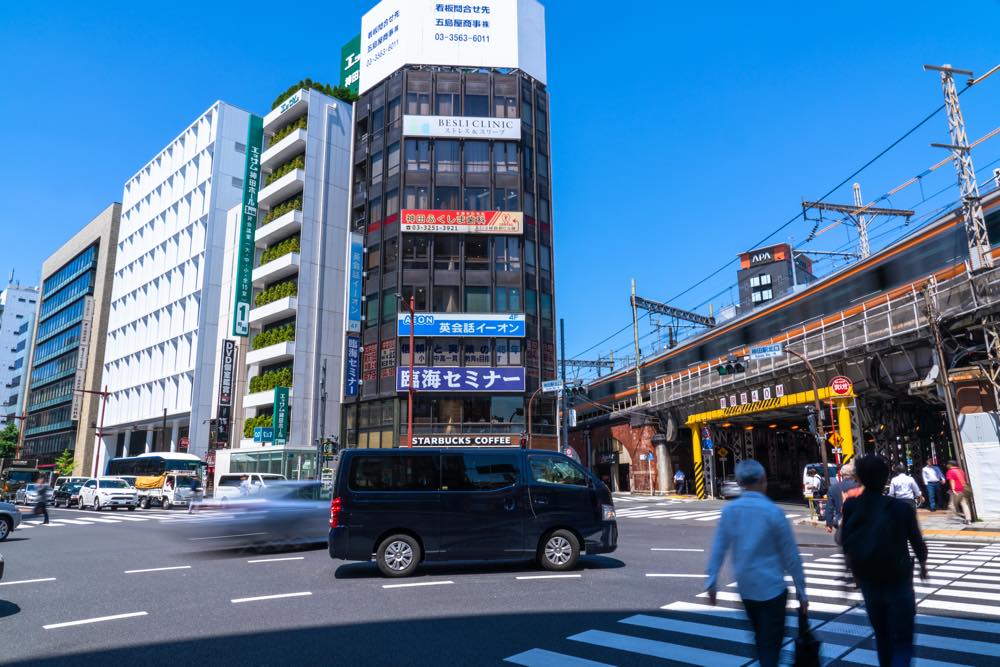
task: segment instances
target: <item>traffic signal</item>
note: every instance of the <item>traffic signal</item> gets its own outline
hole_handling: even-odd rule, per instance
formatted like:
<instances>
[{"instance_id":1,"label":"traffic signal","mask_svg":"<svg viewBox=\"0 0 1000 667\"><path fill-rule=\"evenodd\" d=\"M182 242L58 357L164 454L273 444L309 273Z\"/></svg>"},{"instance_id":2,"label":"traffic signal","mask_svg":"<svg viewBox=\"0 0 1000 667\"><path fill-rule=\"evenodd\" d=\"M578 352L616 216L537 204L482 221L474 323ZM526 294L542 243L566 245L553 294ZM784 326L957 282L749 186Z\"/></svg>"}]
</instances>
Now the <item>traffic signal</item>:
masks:
<instances>
[{"instance_id":1,"label":"traffic signal","mask_svg":"<svg viewBox=\"0 0 1000 667\"><path fill-rule=\"evenodd\" d=\"M817 421L816 414L814 410L810 409L807 414L808 429L813 436L818 436Z\"/></svg>"},{"instance_id":2,"label":"traffic signal","mask_svg":"<svg viewBox=\"0 0 1000 667\"><path fill-rule=\"evenodd\" d=\"M725 376L745 373L745 366L740 362L736 361L736 362L721 364L717 367L718 373L721 376Z\"/></svg>"}]
</instances>

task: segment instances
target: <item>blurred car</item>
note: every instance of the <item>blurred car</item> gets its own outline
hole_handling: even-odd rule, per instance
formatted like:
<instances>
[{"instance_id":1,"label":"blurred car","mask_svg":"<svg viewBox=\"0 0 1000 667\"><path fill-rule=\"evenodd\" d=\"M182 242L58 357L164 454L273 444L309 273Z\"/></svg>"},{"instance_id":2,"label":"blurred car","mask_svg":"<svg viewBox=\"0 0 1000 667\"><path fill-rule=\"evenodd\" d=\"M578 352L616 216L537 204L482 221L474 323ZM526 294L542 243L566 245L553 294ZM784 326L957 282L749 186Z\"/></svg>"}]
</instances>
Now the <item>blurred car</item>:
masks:
<instances>
[{"instance_id":1,"label":"blurred car","mask_svg":"<svg viewBox=\"0 0 1000 667\"><path fill-rule=\"evenodd\" d=\"M64 483L53 492L53 507L66 507L79 506L79 491L83 484L83 481L76 482Z\"/></svg>"},{"instance_id":2,"label":"blurred car","mask_svg":"<svg viewBox=\"0 0 1000 667\"><path fill-rule=\"evenodd\" d=\"M56 479L52 486L55 489L57 489L65 484L78 483L82 484L90 477L80 476L61 476L56 478Z\"/></svg>"},{"instance_id":3,"label":"blurred car","mask_svg":"<svg viewBox=\"0 0 1000 667\"><path fill-rule=\"evenodd\" d=\"M0 580L2 580L4 571L4 559L2 554L0 554Z\"/></svg>"},{"instance_id":4,"label":"blurred car","mask_svg":"<svg viewBox=\"0 0 1000 667\"><path fill-rule=\"evenodd\" d=\"M742 494L742 488L736 480L735 475L727 475L722 482L720 486L720 493L723 499L731 499L740 497Z\"/></svg>"},{"instance_id":5,"label":"blurred car","mask_svg":"<svg viewBox=\"0 0 1000 667\"><path fill-rule=\"evenodd\" d=\"M4 540L20 525L22 518L20 510L13 504L4 502L0 502L0 541Z\"/></svg>"},{"instance_id":6,"label":"blurred car","mask_svg":"<svg viewBox=\"0 0 1000 667\"><path fill-rule=\"evenodd\" d=\"M250 494L255 495L262 490L273 484L287 481L284 475L268 473L235 473L221 475L215 488L214 497L217 501L226 501L222 506L228 506L230 501L242 499L247 497L241 495L240 487L242 482L242 478L246 476Z\"/></svg>"},{"instance_id":7,"label":"blurred car","mask_svg":"<svg viewBox=\"0 0 1000 667\"><path fill-rule=\"evenodd\" d=\"M128 484L125 480L113 477L89 478L81 487L79 493L79 505L82 510L91 507L96 511L100 511L106 507L113 509L120 507L125 507L130 511L135 510L138 505L138 497L136 489Z\"/></svg>"},{"instance_id":8,"label":"blurred car","mask_svg":"<svg viewBox=\"0 0 1000 667\"><path fill-rule=\"evenodd\" d=\"M272 480L251 497L228 499L223 514L190 521L179 520L170 524L183 537L195 544L213 549L230 548L259 548L326 543L329 531L330 493L319 481L300 482Z\"/></svg>"},{"instance_id":9,"label":"blurred car","mask_svg":"<svg viewBox=\"0 0 1000 667\"><path fill-rule=\"evenodd\" d=\"M28 484L17 491L15 495L15 504L19 504L33 506L40 502L41 498L41 494L40 489L42 485L31 483L33 484Z\"/></svg>"}]
</instances>

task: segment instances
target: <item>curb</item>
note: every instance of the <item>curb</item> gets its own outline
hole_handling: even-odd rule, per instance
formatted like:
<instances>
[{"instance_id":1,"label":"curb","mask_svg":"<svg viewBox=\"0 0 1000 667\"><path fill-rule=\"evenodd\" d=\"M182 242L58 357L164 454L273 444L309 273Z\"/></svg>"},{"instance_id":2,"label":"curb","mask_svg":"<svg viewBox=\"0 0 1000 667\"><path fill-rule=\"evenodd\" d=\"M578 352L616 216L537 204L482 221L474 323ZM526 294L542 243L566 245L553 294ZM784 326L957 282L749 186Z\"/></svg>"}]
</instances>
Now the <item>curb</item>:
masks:
<instances>
[{"instance_id":1,"label":"curb","mask_svg":"<svg viewBox=\"0 0 1000 667\"><path fill-rule=\"evenodd\" d=\"M973 531L961 529L955 529L957 530L928 528L929 529L922 529L922 534L927 538L939 538L944 537L964 541L989 543L1000 542L1000 532L994 531ZM795 525L819 528L825 527L825 522L806 519L795 521Z\"/></svg>"}]
</instances>

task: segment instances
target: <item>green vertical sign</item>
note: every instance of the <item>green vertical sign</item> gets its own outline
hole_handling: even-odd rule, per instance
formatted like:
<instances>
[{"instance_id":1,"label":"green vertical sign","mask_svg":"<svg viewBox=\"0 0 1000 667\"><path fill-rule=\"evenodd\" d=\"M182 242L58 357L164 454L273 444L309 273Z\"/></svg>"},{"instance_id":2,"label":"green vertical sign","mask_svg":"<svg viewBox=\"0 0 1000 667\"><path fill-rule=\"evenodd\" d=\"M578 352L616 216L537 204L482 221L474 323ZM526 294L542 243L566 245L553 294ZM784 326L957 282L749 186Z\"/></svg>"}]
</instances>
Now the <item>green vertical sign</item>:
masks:
<instances>
[{"instance_id":1,"label":"green vertical sign","mask_svg":"<svg viewBox=\"0 0 1000 667\"><path fill-rule=\"evenodd\" d=\"M260 163L263 139L263 118L253 114L249 116L240 224L236 259L235 294L232 335L245 337L249 335L249 312L252 306L252 274L255 251L254 240L258 217L257 207L260 178Z\"/></svg>"},{"instance_id":2,"label":"green vertical sign","mask_svg":"<svg viewBox=\"0 0 1000 667\"><path fill-rule=\"evenodd\" d=\"M341 64L342 70L341 85L348 87L353 94L357 95L359 90L361 53L361 38L360 34L342 46L342 57Z\"/></svg>"},{"instance_id":3,"label":"green vertical sign","mask_svg":"<svg viewBox=\"0 0 1000 667\"><path fill-rule=\"evenodd\" d=\"M272 426L274 433L274 445L283 445L287 443L288 436L289 414L289 389L286 387L274 387L274 402L272 418Z\"/></svg>"}]
</instances>

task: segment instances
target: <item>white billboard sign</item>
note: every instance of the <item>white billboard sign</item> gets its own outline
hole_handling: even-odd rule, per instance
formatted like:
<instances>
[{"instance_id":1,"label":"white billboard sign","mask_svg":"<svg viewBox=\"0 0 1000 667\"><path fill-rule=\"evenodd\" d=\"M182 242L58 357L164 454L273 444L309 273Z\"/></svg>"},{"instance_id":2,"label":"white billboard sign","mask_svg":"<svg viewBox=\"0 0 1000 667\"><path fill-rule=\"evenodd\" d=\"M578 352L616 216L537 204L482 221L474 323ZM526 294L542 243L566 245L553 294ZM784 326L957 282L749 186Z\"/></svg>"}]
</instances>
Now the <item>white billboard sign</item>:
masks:
<instances>
[{"instance_id":1,"label":"white billboard sign","mask_svg":"<svg viewBox=\"0 0 1000 667\"><path fill-rule=\"evenodd\" d=\"M544 8L535 0L479 0L473 4L444 3L433 0L383 0L362 17L359 93L363 93L404 65L447 65L463 67L519 68L545 84L546 78Z\"/></svg>"},{"instance_id":2,"label":"white billboard sign","mask_svg":"<svg viewBox=\"0 0 1000 667\"><path fill-rule=\"evenodd\" d=\"M403 135L410 137L438 137L473 138L521 140L521 118L511 118L467 117L403 115Z\"/></svg>"}]
</instances>

